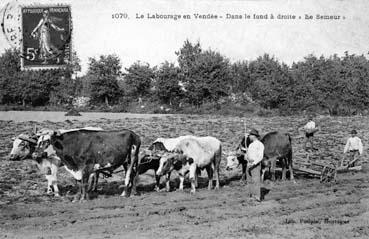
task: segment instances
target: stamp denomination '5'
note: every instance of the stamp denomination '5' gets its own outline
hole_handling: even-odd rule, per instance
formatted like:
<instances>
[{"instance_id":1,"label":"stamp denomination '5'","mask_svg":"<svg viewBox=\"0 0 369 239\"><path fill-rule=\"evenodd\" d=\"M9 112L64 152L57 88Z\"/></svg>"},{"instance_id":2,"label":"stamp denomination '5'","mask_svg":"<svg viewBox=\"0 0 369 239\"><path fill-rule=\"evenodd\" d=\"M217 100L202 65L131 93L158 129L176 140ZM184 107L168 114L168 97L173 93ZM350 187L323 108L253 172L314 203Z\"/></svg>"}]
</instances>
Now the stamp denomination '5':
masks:
<instances>
[{"instance_id":1,"label":"stamp denomination '5'","mask_svg":"<svg viewBox=\"0 0 369 239\"><path fill-rule=\"evenodd\" d=\"M71 60L71 36L72 31L71 22L71 10L69 6L61 6L36 7L22 7L21 11L22 15L22 36L23 38L21 46L22 52L22 69L45 69L60 68L66 66Z\"/></svg>"}]
</instances>

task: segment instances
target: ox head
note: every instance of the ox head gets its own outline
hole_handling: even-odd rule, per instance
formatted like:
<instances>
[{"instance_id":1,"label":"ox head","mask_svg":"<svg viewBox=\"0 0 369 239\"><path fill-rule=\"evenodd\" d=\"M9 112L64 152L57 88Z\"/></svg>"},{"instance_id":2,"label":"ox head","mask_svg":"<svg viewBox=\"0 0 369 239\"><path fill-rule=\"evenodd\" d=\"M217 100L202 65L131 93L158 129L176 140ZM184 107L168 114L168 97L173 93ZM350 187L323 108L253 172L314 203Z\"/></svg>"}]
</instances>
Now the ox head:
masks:
<instances>
[{"instance_id":1,"label":"ox head","mask_svg":"<svg viewBox=\"0 0 369 239\"><path fill-rule=\"evenodd\" d=\"M20 134L20 135L12 139L13 141L13 146L9 156L10 161L11 160L22 160L27 158L31 156L34 151L35 147L37 143L37 136L35 135Z\"/></svg>"},{"instance_id":2,"label":"ox head","mask_svg":"<svg viewBox=\"0 0 369 239\"><path fill-rule=\"evenodd\" d=\"M56 131L49 130L40 135L38 139L36 148L33 154L32 153L32 158L36 160L42 158L46 158L55 156L57 147L59 145L56 139L60 136L60 132ZM54 147L55 144L55 149Z\"/></svg>"},{"instance_id":3,"label":"ox head","mask_svg":"<svg viewBox=\"0 0 369 239\"><path fill-rule=\"evenodd\" d=\"M232 170L238 167L239 165L239 161L237 157L237 154L233 152L229 153L226 159L227 159L226 170Z\"/></svg>"},{"instance_id":4,"label":"ox head","mask_svg":"<svg viewBox=\"0 0 369 239\"><path fill-rule=\"evenodd\" d=\"M169 152L165 153L161 156L160 161L159 167L156 174L160 176L166 174L174 170L178 170L188 163L188 164L192 164L194 159L190 158L189 158L182 154L181 154Z\"/></svg>"},{"instance_id":5,"label":"ox head","mask_svg":"<svg viewBox=\"0 0 369 239\"><path fill-rule=\"evenodd\" d=\"M244 155L245 155L247 151L247 147L251 144L251 141L248 134L244 136L243 136L239 144L237 145L236 150L235 152L232 152L227 155L227 161L226 170L232 170L236 168L240 165L241 161L244 160Z\"/></svg>"},{"instance_id":6,"label":"ox head","mask_svg":"<svg viewBox=\"0 0 369 239\"><path fill-rule=\"evenodd\" d=\"M167 150L162 142L156 141L153 143L152 143L148 149L152 151L167 151Z\"/></svg>"}]
</instances>

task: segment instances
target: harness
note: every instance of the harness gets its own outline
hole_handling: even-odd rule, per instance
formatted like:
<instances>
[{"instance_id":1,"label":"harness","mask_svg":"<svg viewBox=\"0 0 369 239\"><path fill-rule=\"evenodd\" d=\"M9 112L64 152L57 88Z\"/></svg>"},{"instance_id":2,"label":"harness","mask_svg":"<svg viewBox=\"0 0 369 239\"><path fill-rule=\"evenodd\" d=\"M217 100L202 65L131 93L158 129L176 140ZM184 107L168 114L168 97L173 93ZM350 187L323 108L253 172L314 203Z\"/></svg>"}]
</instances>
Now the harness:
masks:
<instances>
[{"instance_id":1,"label":"harness","mask_svg":"<svg viewBox=\"0 0 369 239\"><path fill-rule=\"evenodd\" d=\"M114 167L115 166L110 166L106 167L97 169L94 170L94 173L101 173L103 176L103 178L108 178L112 177L113 174L118 173L124 171L124 169L117 171L111 171L110 169Z\"/></svg>"},{"instance_id":2,"label":"harness","mask_svg":"<svg viewBox=\"0 0 369 239\"><path fill-rule=\"evenodd\" d=\"M32 143L28 140L36 140L36 141L38 140L33 137L28 135L24 135L16 137L25 143L24 144L23 146L20 146L24 149L28 149L31 155L34 152L37 145L37 144Z\"/></svg>"},{"instance_id":3,"label":"harness","mask_svg":"<svg viewBox=\"0 0 369 239\"><path fill-rule=\"evenodd\" d=\"M144 160L139 163L141 164L147 164L152 162L152 160L159 160L161 157L157 155L148 155L150 156L145 158L147 159L144 159Z\"/></svg>"},{"instance_id":4,"label":"harness","mask_svg":"<svg viewBox=\"0 0 369 239\"><path fill-rule=\"evenodd\" d=\"M103 178L108 178L113 176L113 174L119 173L124 171L124 169L123 169L116 171L112 170L114 171L110 170L116 166L113 166L115 165L111 166L100 168L94 170L94 173L101 173L103 176ZM158 155L150 155L147 157L142 158L145 159L138 164L143 165L153 162L151 161L153 160L159 160L161 157Z\"/></svg>"}]
</instances>

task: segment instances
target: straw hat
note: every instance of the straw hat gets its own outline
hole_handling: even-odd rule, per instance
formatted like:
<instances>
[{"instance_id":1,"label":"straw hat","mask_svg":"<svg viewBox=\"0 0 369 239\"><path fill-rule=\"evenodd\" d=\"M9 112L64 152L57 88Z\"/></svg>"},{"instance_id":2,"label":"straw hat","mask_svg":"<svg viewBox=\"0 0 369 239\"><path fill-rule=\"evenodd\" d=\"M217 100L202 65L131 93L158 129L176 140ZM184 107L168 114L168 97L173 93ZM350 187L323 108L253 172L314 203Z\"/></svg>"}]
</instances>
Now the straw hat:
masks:
<instances>
[{"instance_id":1,"label":"straw hat","mask_svg":"<svg viewBox=\"0 0 369 239\"><path fill-rule=\"evenodd\" d=\"M260 137L259 132L255 129L251 129L250 133L249 134L249 135L253 135L257 137Z\"/></svg>"}]
</instances>

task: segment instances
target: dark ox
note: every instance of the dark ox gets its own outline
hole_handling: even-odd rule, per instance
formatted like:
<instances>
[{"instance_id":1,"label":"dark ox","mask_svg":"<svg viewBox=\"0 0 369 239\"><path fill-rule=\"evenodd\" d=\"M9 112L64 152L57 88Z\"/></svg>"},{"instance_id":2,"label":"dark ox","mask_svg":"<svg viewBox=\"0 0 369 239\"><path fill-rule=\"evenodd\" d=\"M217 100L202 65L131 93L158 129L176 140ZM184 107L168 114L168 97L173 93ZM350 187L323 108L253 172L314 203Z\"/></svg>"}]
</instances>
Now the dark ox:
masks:
<instances>
[{"instance_id":1,"label":"dark ox","mask_svg":"<svg viewBox=\"0 0 369 239\"><path fill-rule=\"evenodd\" d=\"M140 175L145 173L150 170L152 170L154 171L155 181L156 179L155 190L158 191L159 191L160 185L160 176L157 175L156 172L159 167L160 161L160 156L156 155L152 155L145 152L139 157L139 163L137 169L137 174Z\"/></svg>"},{"instance_id":2,"label":"dark ox","mask_svg":"<svg viewBox=\"0 0 369 239\"><path fill-rule=\"evenodd\" d=\"M37 145L38 140L46 135L53 134L53 130L47 128L43 128L39 130L35 127L34 131L29 134L25 133L21 134L16 137L12 138L13 142L13 146L8 159L13 161L20 160L32 159L32 155L34 152ZM57 175L59 167L63 166L60 159L55 155L51 157L43 158L38 158L35 160L36 164L40 171L44 173L46 178L48 182L47 189L47 194L51 194L54 193L54 196L59 197L59 189L57 183ZM83 129L87 130L102 131L103 129L99 127L84 127ZM81 130L81 127L80 129L58 130L61 132L66 132L70 131Z\"/></svg>"},{"instance_id":3,"label":"dark ox","mask_svg":"<svg viewBox=\"0 0 369 239\"><path fill-rule=\"evenodd\" d=\"M282 169L282 180L286 180L286 171L288 167L290 174L290 179L294 180L292 165L292 147L291 138L289 134L275 131L269 133L262 137L261 141L264 145L264 157L261 163L262 169L262 181L264 178L264 173L268 168L272 176L272 180L275 181L275 170L277 162L278 162ZM229 170L233 169L239 165L242 165L242 175L241 180L246 180L247 174L247 162L244 157L245 151L251 142L248 137L243 137L239 145L236 150L242 152L242 154L234 155L227 157L227 164L226 169Z\"/></svg>"},{"instance_id":4,"label":"dark ox","mask_svg":"<svg viewBox=\"0 0 369 239\"><path fill-rule=\"evenodd\" d=\"M92 189L91 184L97 182L98 172L108 172L111 174L117 168L123 165L126 168L125 189L121 196L129 196L131 191L136 192L136 185L134 182L137 176L135 170L137 167L139 150L141 143L139 136L130 130L110 131L94 131L84 129L61 134L56 132L47 139L44 138L38 145L34 154L34 158L47 157L54 155L58 156L65 167L74 177L79 183L80 190L75 199L76 200L80 194L82 200L89 198L89 193Z\"/></svg>"}]
</instances>

